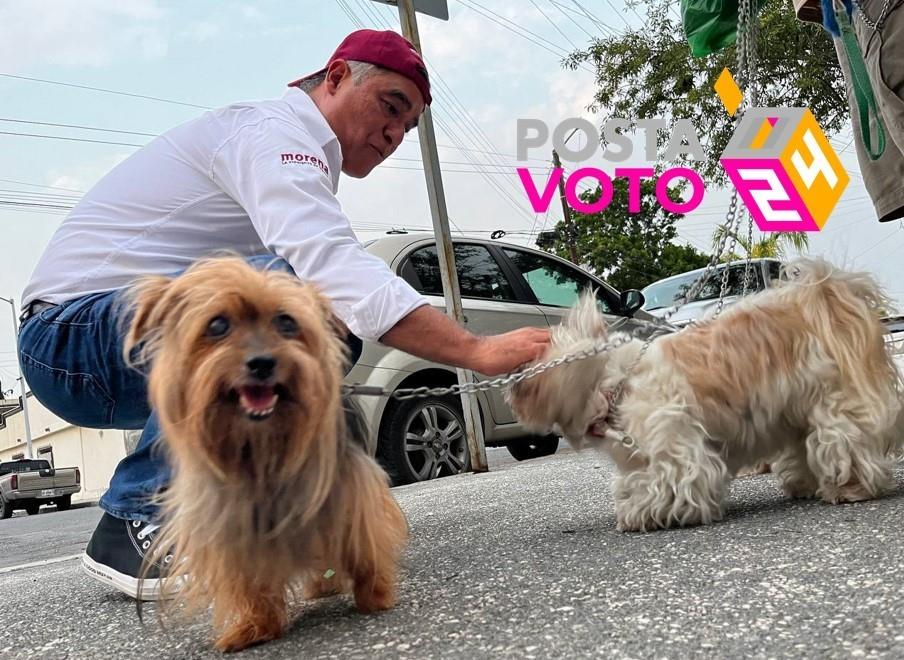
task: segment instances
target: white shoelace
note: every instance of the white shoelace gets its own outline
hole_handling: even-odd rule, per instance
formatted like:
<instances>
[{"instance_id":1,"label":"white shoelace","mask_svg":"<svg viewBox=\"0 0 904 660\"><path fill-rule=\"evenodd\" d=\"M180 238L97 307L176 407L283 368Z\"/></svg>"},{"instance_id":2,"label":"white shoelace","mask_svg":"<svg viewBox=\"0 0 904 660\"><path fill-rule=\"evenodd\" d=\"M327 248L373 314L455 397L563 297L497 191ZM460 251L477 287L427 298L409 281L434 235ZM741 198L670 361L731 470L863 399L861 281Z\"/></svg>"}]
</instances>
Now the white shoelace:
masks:
<instances>
[{"instance_id":1,"label":"white shoelace","mask_svg":"<svg viewBox=\"0 0 904 660\"><path fill-rule=\"evenodd\" d=\"M153 533L158 529L161 525L148 523L142 530L138 532L137 537L139 540L143 540L147 536Z\"/></svg>"}]
</instances>

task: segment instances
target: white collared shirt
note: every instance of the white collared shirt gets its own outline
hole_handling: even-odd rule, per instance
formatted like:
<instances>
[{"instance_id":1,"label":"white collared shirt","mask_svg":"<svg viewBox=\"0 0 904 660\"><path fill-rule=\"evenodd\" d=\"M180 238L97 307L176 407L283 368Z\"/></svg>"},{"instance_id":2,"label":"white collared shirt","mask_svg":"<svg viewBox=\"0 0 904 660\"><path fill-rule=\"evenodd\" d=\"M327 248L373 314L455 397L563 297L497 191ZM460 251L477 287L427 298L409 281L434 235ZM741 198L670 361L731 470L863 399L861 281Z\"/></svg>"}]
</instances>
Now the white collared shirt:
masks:
<instances>
[{"instance_id":1,"label":"white collared shirt","mask_svg":"<svg viewBox=\"0 0 904 660\"><path fill-rule=\"evenodd\" d=\"M111 170L80 201L53 235L23 294L23 306L35 300L60 303L92 293L118 290L144 275L172 275L189 267L195 260L227 251L249 256L270 253L286 259L300 279L316 284L331 300L336 314L359 338L376 340L426 300L377 257L363 250L335 196L342 163L339 141L308 94L292 87L282 99L239 103L209 112L158 137Z\"/></svg>"}]
</instances>

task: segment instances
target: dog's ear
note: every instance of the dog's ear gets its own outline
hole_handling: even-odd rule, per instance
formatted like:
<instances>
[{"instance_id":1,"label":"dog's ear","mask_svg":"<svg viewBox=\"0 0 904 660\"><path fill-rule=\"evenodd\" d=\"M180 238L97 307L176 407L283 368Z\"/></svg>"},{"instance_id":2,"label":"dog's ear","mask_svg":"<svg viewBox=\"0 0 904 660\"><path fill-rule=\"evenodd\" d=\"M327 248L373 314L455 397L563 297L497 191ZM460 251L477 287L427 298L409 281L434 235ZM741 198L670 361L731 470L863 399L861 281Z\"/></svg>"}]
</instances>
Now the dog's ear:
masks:
<instances>
[{"instance_id":1,"label":"dog's ear","mask_svg":"<svg viewBox=\"0 0 904 660\"><path fill-rule=\"evenodd\" d=\"M132 313L124 344L124 351L127 361L133 361L133 350L147 339L151 332L162 326L168 314L173 311L172 300L163 301L173 282L171 278L160 276L143 278L131 290L128 302Z\"/></svg>"},{"instance_id":2,"label":"dog's ear","mask_svg":"<svg viewBox=\"0 0 904 660\"><path fill-rule=\"evenodd\" d=\"M581 295L580 299L569 311L563 323L573 337L582 338L605 338L607 334L607 324L599 308L595 291L587 288Z\"/></svg>"}]
</instances>

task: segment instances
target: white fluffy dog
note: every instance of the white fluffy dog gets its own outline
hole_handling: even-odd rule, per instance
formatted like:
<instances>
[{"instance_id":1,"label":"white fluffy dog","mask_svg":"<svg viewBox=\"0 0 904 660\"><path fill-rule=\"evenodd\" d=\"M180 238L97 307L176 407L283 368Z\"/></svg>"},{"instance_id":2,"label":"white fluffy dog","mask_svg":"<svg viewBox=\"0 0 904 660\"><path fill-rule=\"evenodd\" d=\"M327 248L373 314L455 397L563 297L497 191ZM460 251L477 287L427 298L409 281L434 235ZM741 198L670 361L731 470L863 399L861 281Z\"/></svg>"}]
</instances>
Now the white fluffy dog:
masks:
<instances>
[{"instance_id":1,"label":"white fluffy dog","mask_svg":"<svg viewBox=\"0 0 904 660\"><path fill-rule=\"evenodd\" d=\"M830 503L861 501L879 496L892 486L891 469L901 430L902 380L885 345L879 310L887 301L869 274L843 272L820 260L801 260L786 267L787 280L773 289L746 298L715 319L657 339L643 352L644 341L635 339L599 356L556 367L512 387L508 398L521 421L534 428L559 430L577 449L587 444L608 450L620 470L614 486L618 530L644 530L712 522L721 519L729 480L741 468L769 460L786 494L792 497L820 497ZM562 326L556 328L545 361L594 346L607 337L607 326L592 297L586 295L570 312Z\"/></svg>"}]
</instances>

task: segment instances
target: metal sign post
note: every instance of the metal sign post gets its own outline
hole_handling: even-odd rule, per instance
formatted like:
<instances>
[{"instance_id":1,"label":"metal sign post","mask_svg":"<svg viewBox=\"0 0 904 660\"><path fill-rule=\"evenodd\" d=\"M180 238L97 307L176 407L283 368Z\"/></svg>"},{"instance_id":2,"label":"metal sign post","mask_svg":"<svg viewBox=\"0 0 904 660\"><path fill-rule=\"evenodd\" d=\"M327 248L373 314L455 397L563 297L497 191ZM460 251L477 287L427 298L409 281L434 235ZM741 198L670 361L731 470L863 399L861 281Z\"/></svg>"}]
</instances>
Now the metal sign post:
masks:
<instances>
[{"instance_id":1,"label":"metal sign post","mask_svg":"<svg viewBox=\"0 0 904 660\"><path fill-rule=\"evenodd\" d=\"M18 379L20 387L21 401L21 405L23 413L26 441L26 455L28 459L33 459L32 437L31 433L25 378L19 365L19 375ZM7 299L0 296L0 300L9 303L12 311L13 326L16 343L16 354L18 357L18 323L14 298ZM2 392L0 392L0 399L2 399Z\"/></svg>"},{"instance_id":2,"label":"metal sign post","mask_svg":"<svg viewBox=\"0 0 904 660\"><path fill-rule=\"evenodd\" d=\"M435 136L431 110L427 107L418 124L418 133L437 248L447 315L464 327L467 323L462 310L459 286ZM446 20L448 20L448 10L446 0L374 0L386 4L397 5L403 34L414 46L418 52L422 53L416 19L416 10ZM483 431L476 394L462 394L461 398L472 471L483 472L488 471ZM458 383L462 385L473 381L472 371L457 368Z\"/></svg>"},{"instance_id":3,"label":"metal sign post","mask_svg":"<svg viewBox=\"0 0 904 660\"><path fill-rule=\"evenodd\" d=\"M443 20L448 20L449 16L447 0L412 0L414 11ZM373 0L373 1L394 6L400 6L398 0ZM420 53L419 44L415 44L418 48ZM409 41L415 42L409 38Z\"/></svg>"}]
</instances>

